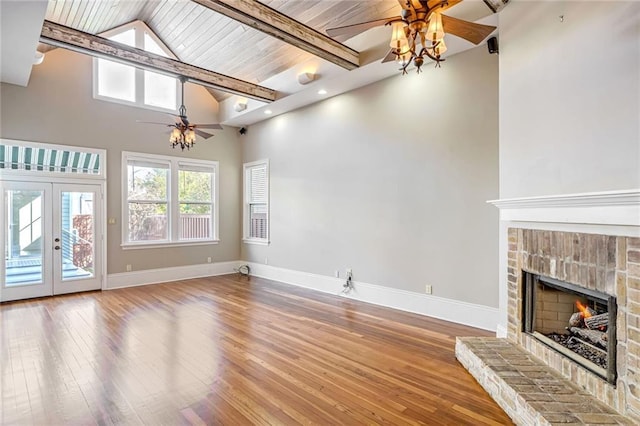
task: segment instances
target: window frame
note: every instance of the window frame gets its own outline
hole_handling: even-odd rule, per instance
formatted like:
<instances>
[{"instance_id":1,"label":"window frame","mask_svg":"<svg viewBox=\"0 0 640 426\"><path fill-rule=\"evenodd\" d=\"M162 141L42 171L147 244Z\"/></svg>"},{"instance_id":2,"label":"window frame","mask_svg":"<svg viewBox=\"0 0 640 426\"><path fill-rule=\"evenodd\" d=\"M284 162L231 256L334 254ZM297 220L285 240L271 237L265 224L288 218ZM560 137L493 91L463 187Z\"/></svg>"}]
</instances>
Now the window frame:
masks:
<instances>
[{"instance_id":1,"label":"window frame","mask_svg":"<svg viewBox=\"0 0 640 426\"><path fill-rule=\"evenodd\" d=\"M93 98L99 100L156 111L177 114L180 105L179 80L174 77L175 81L175 87L176 99L174 108L166 108L150 105L145 103L145 71L165 75L160 72L145 70L126 63L119 62L112 59L93 57ZM135 100L131 101L107 96L99 94L99 68L98 64L101 59L118 63L128 66L134 69L135 75ZM151 38L165 53L170 58L176 60L180 60L145 23L141 21L135 21L99 34L101 37L108 38L132 29L135 31L136 49L145 50L138 46L144 46L144 35L148 34Z\"/></svg>"},{"instance_id":2,"label":"window frame","mask_svg":"<svg viewBox=\"0 0 640 426\"><path fill-rule=\"evenodd\" d=\"M219 162L215 161L186 158L178 158L169 156L123 151L121 165L121 211L121 248L126 249L135 249L186 246L214 244L219 243ZM167 201L167 239L163 240L135 241L129 241L129 218L128 177L128 166L130 161L137 161L162 164L168 164ZM180 239L180 210L179 187L179 173L181 166L188 170L191 166L211 172L212 181L211 213L212 217L211 226L211 237L200 239Z\"/></svg>"},{"instance_id":3,"label":"window frame","mask_svg":"<svg viewBox=\"0 0 640 426\"><path fill-rule=\"evenodd\" d=\"M248 244L265 245L270 245L270 167L268 158L260 160L249 162L243 164L243 242ZM265 185L266 199L266 238L256 238L250 236L250 218L251 204L249 198L249 187L250 183L249 174L251 170L260 167L266 167L266 181Z\"/></svg>"}]
</instances>

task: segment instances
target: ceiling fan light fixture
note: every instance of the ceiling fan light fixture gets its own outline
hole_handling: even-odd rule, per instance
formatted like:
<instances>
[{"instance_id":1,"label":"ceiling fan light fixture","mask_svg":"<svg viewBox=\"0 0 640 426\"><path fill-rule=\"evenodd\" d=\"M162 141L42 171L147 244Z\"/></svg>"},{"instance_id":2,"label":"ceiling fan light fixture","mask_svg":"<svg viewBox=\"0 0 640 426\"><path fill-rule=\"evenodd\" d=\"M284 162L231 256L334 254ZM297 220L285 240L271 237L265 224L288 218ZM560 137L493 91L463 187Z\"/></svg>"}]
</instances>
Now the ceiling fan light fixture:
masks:
<instances>
[{"instance_id":1,"label":"ceiling fan light fixture","mask_svg":"<svg viewBox=\"0 0 640 426\"><path fill-rule=\"evenodd\" d=\"M429 19L429 23L426 34L426 38L433 43L443 39L445 34L442 23L442 19L441 14L437 12L433 12Z\"/></svg>"}]
</instances>

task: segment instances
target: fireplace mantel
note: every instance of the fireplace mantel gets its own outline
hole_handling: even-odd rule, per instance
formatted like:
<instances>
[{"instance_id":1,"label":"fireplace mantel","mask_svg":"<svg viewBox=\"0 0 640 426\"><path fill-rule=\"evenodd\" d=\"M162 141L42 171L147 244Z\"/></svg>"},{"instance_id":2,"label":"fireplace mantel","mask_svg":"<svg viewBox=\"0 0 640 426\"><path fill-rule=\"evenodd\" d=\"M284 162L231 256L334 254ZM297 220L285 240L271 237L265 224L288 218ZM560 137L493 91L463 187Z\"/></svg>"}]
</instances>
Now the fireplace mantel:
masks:
<instances>
[{"instance_id":1,"label":"fireplace mantel","mask_svg":"<svg viewBox=\"0 0 640 426\"><path fill-rule=\"evenodd\" d=\"M530 197L490 200L486 202L500 208L500 221L525 222L562 223L640 227L640 189L623 190Z\"/></svg>"}]
</instances>

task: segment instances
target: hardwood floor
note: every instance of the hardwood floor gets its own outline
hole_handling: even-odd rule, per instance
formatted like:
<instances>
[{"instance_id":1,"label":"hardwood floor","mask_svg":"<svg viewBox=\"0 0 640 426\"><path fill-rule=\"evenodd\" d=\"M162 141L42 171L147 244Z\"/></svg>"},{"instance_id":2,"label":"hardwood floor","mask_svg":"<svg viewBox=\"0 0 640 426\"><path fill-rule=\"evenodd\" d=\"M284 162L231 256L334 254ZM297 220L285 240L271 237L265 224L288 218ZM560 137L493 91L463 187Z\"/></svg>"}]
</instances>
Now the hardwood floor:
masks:
<instances>
[{"instance_id":1,"label":"hardwood floor","mask_svg":"<svg viewBox=\"0 0 640 426\"><path fill-rule=\"evenodd\" d=\"M474 424L512 424L507 416L454 358L454 336L489 335L484 331L260 279L230 275L149 286L7 303L0 305L2 424L193 424L319 424L323 425L380 424Z\"/></svg>"}]
</instances>

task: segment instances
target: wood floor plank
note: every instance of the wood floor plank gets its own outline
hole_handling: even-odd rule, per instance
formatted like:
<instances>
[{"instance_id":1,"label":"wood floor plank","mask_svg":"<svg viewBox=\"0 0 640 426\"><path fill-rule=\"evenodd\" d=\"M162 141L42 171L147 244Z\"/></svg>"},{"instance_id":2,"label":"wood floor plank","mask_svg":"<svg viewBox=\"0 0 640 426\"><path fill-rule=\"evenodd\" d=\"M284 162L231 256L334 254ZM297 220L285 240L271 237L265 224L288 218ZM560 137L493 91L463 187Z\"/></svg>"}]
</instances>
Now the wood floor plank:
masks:
<instances>
[{"instance_id":1,"label":"wood floor plank","mask_svg":"<svg viewBox=\"0 0 640 426\"><path fill-rule=\"evenodd\" d=\"M258 278L227 275L148 286L5 303L0 306L1 424L95 424L99 425L146 424L192 425L287 424L495 425L511 423L508 417L454 358L455 336L483 336L489 332Z\"/></svg>"}]
</instances>

